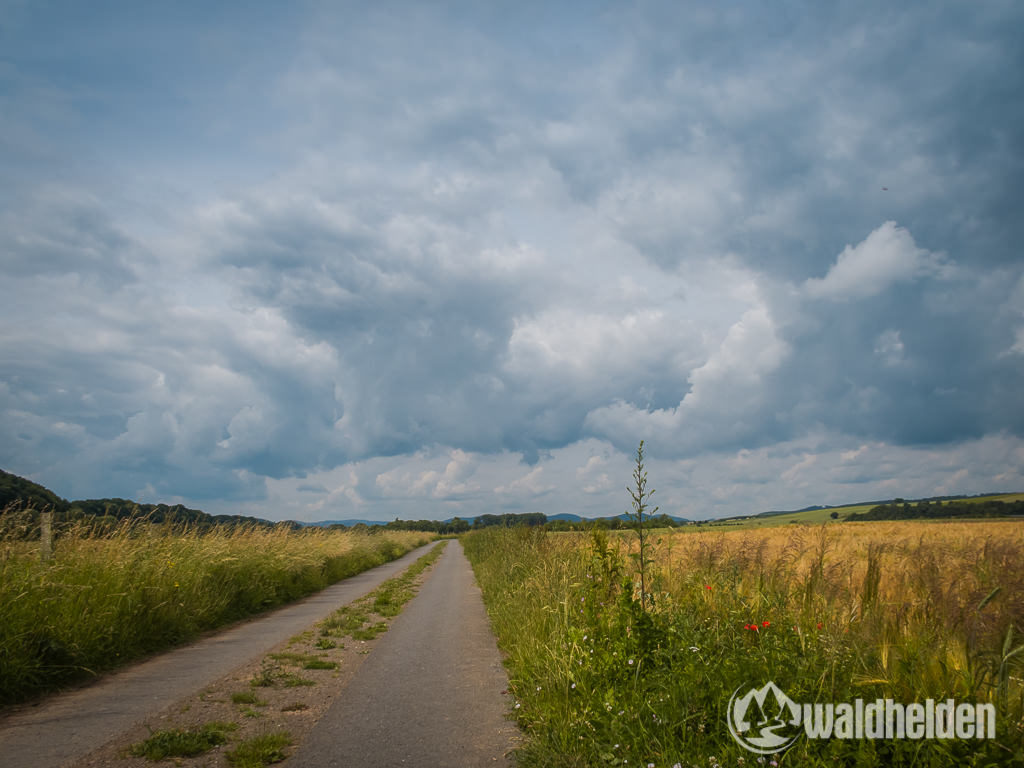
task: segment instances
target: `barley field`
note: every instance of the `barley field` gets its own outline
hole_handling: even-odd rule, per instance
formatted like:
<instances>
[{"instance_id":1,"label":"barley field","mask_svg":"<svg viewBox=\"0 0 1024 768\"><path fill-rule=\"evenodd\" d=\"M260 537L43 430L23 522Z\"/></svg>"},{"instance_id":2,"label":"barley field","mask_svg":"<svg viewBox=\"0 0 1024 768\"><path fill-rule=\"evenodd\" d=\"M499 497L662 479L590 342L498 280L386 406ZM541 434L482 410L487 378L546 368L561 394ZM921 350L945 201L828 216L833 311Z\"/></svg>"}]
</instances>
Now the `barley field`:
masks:
<instances>
[{"instance_id":1,"label":"barley field","mask_svg":"<svg viewBox=\"0 0 1024 768\"><path fill-rule=\"evenodd\" d=\"M510 671L515 716L528 737L518 757L521 766L685 766L798 765L802 766L889 765L941 766L1024 765L1024 637L1024 524L1020 521L950 522L899 521L758 529L648 531L649 555L644 564L650 603L640 602L636 535L632 532L550 533L529 529L476 531L464 539ZM836 702L888 698L909 703L927 699L993 703L997 711L996 740L799 740L783 754L757 756L738 745L727 730L727 708L733 691L772 681L798 702Z\"/></svg>"}]
</instances>

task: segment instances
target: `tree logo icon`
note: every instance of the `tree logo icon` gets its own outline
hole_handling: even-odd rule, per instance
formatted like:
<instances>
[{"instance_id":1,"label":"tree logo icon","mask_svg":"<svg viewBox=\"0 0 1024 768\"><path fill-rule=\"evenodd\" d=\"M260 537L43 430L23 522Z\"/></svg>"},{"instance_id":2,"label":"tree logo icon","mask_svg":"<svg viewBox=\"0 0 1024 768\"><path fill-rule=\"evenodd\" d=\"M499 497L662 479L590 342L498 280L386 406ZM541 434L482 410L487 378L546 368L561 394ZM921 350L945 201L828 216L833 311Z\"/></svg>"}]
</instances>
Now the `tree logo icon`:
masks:
<instances>
[{"instance_id":1,"label":"tree logo icon","mask_svg":"<svg viewBox=\"0 0 1024 768\"><path fill-rule=\"evenodd\" d=\"M744 696L738 696L742 686L735 691L729 701L728 724L731 735L742 746L750 751L764 755L779 752L789 747L800 735L801 712L799 704L792 701L774 682L770 681L760 688L751 688Z\"/></svg>"}]
</instances>

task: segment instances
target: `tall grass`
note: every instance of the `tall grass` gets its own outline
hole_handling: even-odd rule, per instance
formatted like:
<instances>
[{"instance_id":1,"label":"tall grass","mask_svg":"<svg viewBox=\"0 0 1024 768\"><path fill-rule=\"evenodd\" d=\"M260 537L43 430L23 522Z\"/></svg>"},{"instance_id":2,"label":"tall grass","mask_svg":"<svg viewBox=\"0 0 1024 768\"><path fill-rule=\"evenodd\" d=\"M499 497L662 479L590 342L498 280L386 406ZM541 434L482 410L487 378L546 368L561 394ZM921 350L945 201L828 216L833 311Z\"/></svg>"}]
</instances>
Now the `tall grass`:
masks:
<instances>
[{"instance_id":1,"label":"tall grass","mask_svg":"<svg viewBox=\"0 0 1024 768\"><path fill-rule=\"evenodd\" d=\"M0 705L12 704L195 637L199 633L307 595L332 583L393 559L434 537L426 533L390 532L372 535L314 529L223 528L200 534L193 530L127 521L101 535L83 524L65 529L55 543L53 561L41 564L36 548L16 536L18 528L8 515L8 536L0 541Z\"/></svg>"},{"instance_id":2,"label":"tall grass","mask_svg":"<svg viewBox=\"0 0 1024 768\"><path fill-rule=\"evenodd\" d=\"M465 541L509 667L516 718L529 737L520 753L521 766L655 765L659 767L758 764L758 758L734 743L727 730L727 706L732 692L773 681L797 702L835 702L889 698L908 703L930 698L995 703L998 714L996 741L872 741L800 739L787 753L760 762L796 765L1024 765L1024 640L1024 527L1019 523L850 523L755 531L657 532L647 587L653 599L644 613L629 555L637 544L631 536L553 534L524 530L489 530L471 533Z\"/></svg>"}]
</instances>

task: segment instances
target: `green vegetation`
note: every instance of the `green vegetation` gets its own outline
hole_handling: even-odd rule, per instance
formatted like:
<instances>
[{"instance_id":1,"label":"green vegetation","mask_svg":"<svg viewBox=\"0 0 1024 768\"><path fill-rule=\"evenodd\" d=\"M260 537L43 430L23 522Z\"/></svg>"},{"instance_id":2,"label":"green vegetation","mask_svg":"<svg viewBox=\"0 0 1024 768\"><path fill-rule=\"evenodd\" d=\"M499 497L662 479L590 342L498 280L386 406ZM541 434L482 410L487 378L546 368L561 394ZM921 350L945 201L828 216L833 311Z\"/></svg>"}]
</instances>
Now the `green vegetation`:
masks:
<instances>
[{"instance_id":1,"label":"green vegetation","mask_svg":"<svg viewBox=\"0 0 1024 768\"><path fill-rule=\"evenodd\" d=\"M303 665L303 669L310 670L330 670L337 669L338 665L336 662L322 659L315 659L308 661Z\"/></svg>"},{"instance_id":2,"label":"green vegetation","mask_svg":"<svg viewBox=\"0 0 1024 768\"><path fill-rule=\"evenodd\" d=\"M420 531L436 533L440 535L457 535L466 532L471 529L471 524L466 520L455 518L450 521L422 520L409 521L399 520L391 521L382 527L386 530Z\"/></svg>"},{"instance_id":3,"label":"green vegetation","mask_svg":"<svg viewBox=\"0 0 1024 768\"><path fill-rule=\"evenodd\" d=\"M260 671L250 680L251 687L274 688L287 688L307 686L315 686L316 682L287 671L282 667L280 663L269 657L262 662Z\"/></svg>"},{"instance_id":4,"label":"green vegetation","mask_svg":"<svg viewBox=\"0 0 1024 768\"><path fill-rule=\"evenodd\" d=\"M892 503L876 506L866 512L849 515L847 519L853 521L965 518L984 518L1014 516L1024 516L1024 500L1006 501L996 499L968 501L930 502L924 501L914 504L907 503L899 498Z\"/></svg>"},{"instance_id":5,"label":"green vegetation","mask_svg":"<svg viewBox=\"0 0 1024 768\"><path fill-rule=\"evenodd\" d=\"M65 511L69 505L67 501L61 498L45 487L21 477L0 470L0 510L15 506L40 510L50 509L58 513Z\"/></svg>"},{"instance_id":6,"label":"green vegetation","mask_svg":"<svg viewBox=\"0 0 1024 768\"><path fill-rule=\"evenodd\" d=\"M815 509L766 515L755 515L700 522L697 527L704 528L748 529L755 528L768 528L794 524L809 525L819 525L836 520L841 521L846 519L849 515L870 510L872 505L859 504L840 507ZM833 519L833 514L838 516Z\"/></svg>"},{"instance_id":7,"label":"green vegetation","mask_svg":"<svg viewBox=\"0 0 1024 768\"><path fill-rule=\"evenodd\" d=\"M18 476L0 470L0 510L8 511L16 509L30 511L28 522L38 531L38 512L48 510L53 511L55 527L58 534L66 527L88 525L102 531L116 526L122 521L132 519L179 525L189 525L193 531L207 531L218 527L247 526L300 528L298 522L275 523L257 518L238 515L212 515L180 505L148 504L117 498L67 501L43 486Z\"/></svg>"},{"instance_id":8,"label":"green vegetation","mask_svg":"<svg viewBox=\"0 0 1024 768\"><path fill-rule=\"evenodd\" d=\"M224 722L210 722L197 729L178 729L157 731L144 741L132 746L130 750L131 755L145 758L151 761L159 761L171 757L194 757L228 742L227 733L237 729L237 724Z\"/></svg>"},{"instance_id":9,"label":"green vegetation","mask_svg":"<svg viewBox=\"0 0 1024 768\"><path fill-rule=\"evenodd\" d=\"M792 512L774 512L697 522L694 526L701 528L720 528L739 529L762 528L796 524L817 525L834 521L865 519L914 519L918 517L938 517L938 515L916 515L912 513L905 517L877 517L865 518L861 516L879 507L887 507L894 505L901 507L905 504L913 510L920 506L926 509L948 508L963 510L955 515L948 516L966 518L992 516L971 511L973 505L988 505L992 502L1002 502L1005 506L993 509L996 515L1020 515L1021 511L1014 511L1013 503L1024 500L1024 494L996 494L976 497L939 497L906 502L902 498L883 504L871 503L809 509Z\"/></svg>"},{"instance_id":10,"label":"green vegetation","mask_svg":"<svg viewBox=\"0 0 1024 768\"><path fill-rule=\"evenodd\" d=\"M1024 525L1010 521L960 523L831 523L815 528L789 526L765 530L661 532L650 543L647 612L640 603L639 574L629 559L638 550L636 537L595 530L589 534L549 534L539 529L491 529L470 534L463 542L477 575L508 668L515 717L527 737L518 755L519 766L695 766L758 765L757 757L735 743L727 730L727 708L732 692L773 681L796 702L837 702L886 698L908 703L930 699L993 703L998 711L996 740L798 740L787 753L764 761L803 766L1024 766L1024 646L1021 641L1024 594Z\"/></svg>"},{"instance_id":11,"label":"green vegetation","mask_svg":"<svg viewBox=\"0 0 1024 768\"><path fill-rule=\"evenodd\" d=\"M446 542L439 542L426 554L422 556L400 575L386 581L367 596L340 608L320 623L321 641L332 642L331 638L351 637L356 640L367 641L375 638L389 628L385 621L371 622L372 616L392 617L397 615L416 592L414 580L438 559L446 546Z\"/></svg>"},{"instance_id":12,"label":"green vegetation","mask_svg":"<svg viewBox=\"0 0 1024 768\"><path fill-rule=\"evenodd\" d=\"M232 703L239 704L243 704L255 706L266 706L267 702L258 698L258 696L253 692L247 691L232 693L231 698Z\"/></svg>"},{"instance_id":13,"label":"green vegetation","mask_svg":"<svg viewBox=\"0 0 1024 768\"><path fill-rule=\"evenodd\" d=\"M395 520L383 526L385 530L407 530L433 532L442 535L455 535L492 526L542 525L548 520L543 513L527 513L511 514L500 515L488 514L481 515L471 522L457 517L449 521L422 520L412 521Z\"/></svg>"},{"instance_id":14,"label":"green vegetation","mask_svg":"<svg viewBox=\"0 0 1024 768\"><path fill-rule=\"evenodd\" d=\"M7 525L0 534L0 705L12 704L196 637L199 633L307 595L337 581L393 559L430 539L427 534L394 532L369 535L324 530L233 526L202 531L129 519L102 533L87 524L66 526L55 543L53 560L41 564L37 545L22 538L32 519L32 511L7 509L0 518Z\"/></svg>"},{"instance_id":15,"label":"green vegetation","mask_svg":"<svg viewBox=\"0 0 1024 768\"><path fill-rule=\"evenodd\" d=\"M293 743L291 736L285 730L255 737L241 742L232 750L227 753L227 759L237 768L258 768L283 761L288 756L284 749Z\"/></svg>"},{"instance_id":16,"label":"green vegetation","mask_svg":"<svg viewBox=\"0 0 1024 768\"><path fill-rule=\"evenodd\" d=\"M337 669L337 662L328 661L320 657L307 654L287 653L278 653L276 654L270 654L268 658L272 660L286 663L309 670L322 669Z\"/></svg>"}]
</instances>

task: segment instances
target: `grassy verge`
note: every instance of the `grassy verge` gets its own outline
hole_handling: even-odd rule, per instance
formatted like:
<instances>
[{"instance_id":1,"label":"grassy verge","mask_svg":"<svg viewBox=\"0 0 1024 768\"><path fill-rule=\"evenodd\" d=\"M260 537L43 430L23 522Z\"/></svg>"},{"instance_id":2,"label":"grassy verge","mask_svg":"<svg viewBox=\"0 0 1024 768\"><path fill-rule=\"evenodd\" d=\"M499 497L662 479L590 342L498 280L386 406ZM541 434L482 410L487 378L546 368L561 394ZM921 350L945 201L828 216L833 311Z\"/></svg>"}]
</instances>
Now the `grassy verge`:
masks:
<instances>
[{"instance_id":1,"label":"grassy verge","mask_svg":"<svg viewBox=\"0 0 1024 768\"><path fill-rule=\"evenodd\" d=\"M833 524L817 529L657 534L650 554L648 611L640 603L631 535L548 534L530 529L476 531L464 539L508 665L517 721L528 738L518 757L520 766L727 766L772 764L810 766L1024 766L1024 649L1020 640L1024 611L1024 526L1001 523L963 525L906 523ZM885 698L908 703L932 699L996 704L998 737L993 740L799 740L784 754L758 756L738 746L726 725L731 695L770 681L799 702L839 702Z\"/></svg>"},{"instance_id":2,"label":"grassy verge","mask_svg":"<svg viewBox=\"0 0 1024 768\"><path fill-rule=\"evenodd\" d=\"M140 523L126 523L108 535L94 536L85 529L65 533L56 542L54 559L45 565L20 541L0 541L0 706L15 703L196 637L199 633L311 594L332 583L398 557L433 538L430 534L390 532L371 535L313 529L295 532L286 529L238 528L202 533Z\"/></svg>"}]
</instances>

